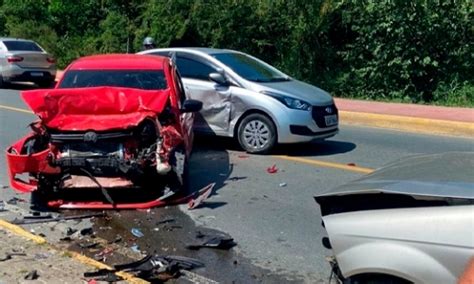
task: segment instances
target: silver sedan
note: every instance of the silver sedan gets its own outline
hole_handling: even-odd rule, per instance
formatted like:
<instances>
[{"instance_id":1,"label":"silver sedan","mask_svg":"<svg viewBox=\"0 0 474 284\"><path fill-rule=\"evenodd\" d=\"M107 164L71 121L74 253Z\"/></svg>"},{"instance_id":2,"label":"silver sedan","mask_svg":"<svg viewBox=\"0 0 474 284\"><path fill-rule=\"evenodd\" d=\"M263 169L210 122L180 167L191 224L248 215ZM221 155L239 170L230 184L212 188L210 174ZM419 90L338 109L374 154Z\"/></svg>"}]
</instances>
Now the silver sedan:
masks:
<instances>
[{"instance_id":1,"label":"silver sedan","mask_svg":"<svg viewBox=\"0 0 474 284\"><path fill-rule=\"evenodd\" d=\"M338 111L331 96L326 92L319 88L292 78L270 65L256 58L244 53L231 50L204 48L168 48L147 50L140 53L167 56L174 56L188 94L193 99L203 101L203 107L196 119L194 129L199 132L205 132L217 135L237 138L242 148L251 153L266 153L277 143L290 143L307 142L317 139L324 139L335 135L338 131Z\"/></svg>"},{"instance_id":2,"label":"silver sedan","mask_svg":"<svg viewBox=\"0 0 474 284\"><path fill-rule=\"evenodd\" d=\"M55 79L56 73L56 68L55 59L34 41L15 38L0 38L0 88L4 83L8 83L16 81L24 81L33 82L42 87L48 87L52 85Z\"/></svg>"}]
</instances>

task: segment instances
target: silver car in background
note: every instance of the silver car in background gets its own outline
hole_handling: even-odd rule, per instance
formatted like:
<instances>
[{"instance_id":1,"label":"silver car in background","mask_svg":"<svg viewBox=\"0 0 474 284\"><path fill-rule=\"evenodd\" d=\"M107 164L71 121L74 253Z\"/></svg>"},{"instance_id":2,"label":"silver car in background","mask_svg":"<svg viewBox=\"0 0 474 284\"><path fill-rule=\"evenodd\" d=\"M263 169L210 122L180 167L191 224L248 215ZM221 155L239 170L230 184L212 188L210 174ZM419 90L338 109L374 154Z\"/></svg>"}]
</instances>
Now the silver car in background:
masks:
<instances>
[{"instance_id":1,"label":"silver car in background","mask_svg":"<svg viewBox=\"0 0 474 284\"><path fill-rule=\"evenodd\" d=\"M51 87L54 81L56 74L56 68L55 59L50 55L41 47L35 42L30 40L14 38L4 38L0 37L0 88L6 83L18 81L25 81L35 83L41 87Z\"/></svg>"},{"instance_id":2,"label":"silver car in background","mask_svg":"<svg viewBox=\"0 0 474 284\"><path fill-rule=\"evenodd\" d=\"M256 58L244 53L232 50L203 48L168 48L147 50L140 53L167 56L176 56L176 63L190 98L203 101L203 107L195 122L195 130L199 132L206 132L221 136L236 137L243 149L251 153L266 153L277 143L295 143L327 138L335 135L338 131L338 111L331 96L326 92L314 86L294 79L268 64Z\"/></svg>"},{"instance_id":3,"label":"silver car in background","mask_svg":"<svg viewBox=\"0 0 474 284\"><path fill-rule=\"evenodd\" d=\"M315 197L320 206L324 225L328 234L323 240L323 245L333 250L334 256L330 261L334 273L342 283L410 283L444 284L465 283L459 279L465 279L474 263L474 152L455 152L411 157L391 164L363 178L321 195Z\"/></svg>"}]
</instances>

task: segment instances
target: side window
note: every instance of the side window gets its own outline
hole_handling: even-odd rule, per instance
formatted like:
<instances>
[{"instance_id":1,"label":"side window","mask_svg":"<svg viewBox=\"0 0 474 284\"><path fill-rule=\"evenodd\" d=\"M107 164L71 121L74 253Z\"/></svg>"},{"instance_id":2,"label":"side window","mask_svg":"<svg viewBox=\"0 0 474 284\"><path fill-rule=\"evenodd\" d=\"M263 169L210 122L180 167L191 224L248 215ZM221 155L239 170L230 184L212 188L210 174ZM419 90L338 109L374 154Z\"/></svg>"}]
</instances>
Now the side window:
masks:
<instances>
[{"instance_id":1,"label":"side window","mask_svg":"<svg viewBox=\"0 0 474 284\"><path fill-rule=\"evenodd\" d=\"M184 78L188 78L209 81L209 74L217 71L212 67L208 65L202 63L195 60L181 57L177 56L177 65L180 73Z\"/></svg>"}]
</instances>

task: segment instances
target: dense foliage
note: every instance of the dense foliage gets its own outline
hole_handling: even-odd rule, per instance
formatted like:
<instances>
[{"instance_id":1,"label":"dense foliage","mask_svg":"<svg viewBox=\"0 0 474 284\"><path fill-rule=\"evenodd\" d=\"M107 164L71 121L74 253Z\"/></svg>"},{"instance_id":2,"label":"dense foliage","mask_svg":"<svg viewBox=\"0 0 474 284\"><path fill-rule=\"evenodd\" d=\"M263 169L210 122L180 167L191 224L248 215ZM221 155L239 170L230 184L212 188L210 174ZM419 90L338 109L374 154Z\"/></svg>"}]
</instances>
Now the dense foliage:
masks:
<instances>
[{"instance_id":1,"label":"dense foliage","mask_svg":"<svg viewBox=\"0 0 474 284\"><path fill-rule=\"evenodd\" d=\"M58 58L59 67L63 67L77 57L88 54L116 52L135 52L140 50L144 36L153 36L160 47L173 46L206 46L235 49L250 53L280 68L294 77L316 84L338 96L387 100L474 106L473 58L474 54L474 27L473 22L474 4L469 0L309 0L303 1L289 0L100 0L65 1L61 0L0 0L0 34L33 39Z\"/></svg>"}]
</instances>

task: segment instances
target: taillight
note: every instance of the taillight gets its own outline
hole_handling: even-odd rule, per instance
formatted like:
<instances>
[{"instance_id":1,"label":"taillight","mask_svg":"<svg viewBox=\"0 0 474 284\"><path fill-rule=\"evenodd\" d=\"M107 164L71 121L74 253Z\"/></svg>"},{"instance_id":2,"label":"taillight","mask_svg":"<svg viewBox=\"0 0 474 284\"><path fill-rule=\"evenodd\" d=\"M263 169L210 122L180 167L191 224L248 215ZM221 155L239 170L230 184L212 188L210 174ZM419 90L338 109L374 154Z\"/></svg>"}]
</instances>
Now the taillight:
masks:
<instances>
[{"instance_id":1,"label":"taillight","mask_svg":"<svg viewBox=\"0 0 474 284\"><path fill-rule=\"evenodd\" d=\"M20 56L8 56L7 58L7 62L10 63L19 62L23 61L24 58Z\"/></svg>"},{"instance_id":2,"label":"taillight","mask_svg":"<svg viewBox=\"0 0 474 284\"><path fill-rule=\"evenodd\" d=\"M51 57L49 57L45 60L47 60L47 62L52 64L56 62L55 58Z\"/></svg>"}]
</instances>

